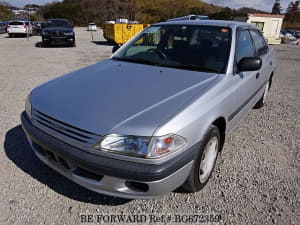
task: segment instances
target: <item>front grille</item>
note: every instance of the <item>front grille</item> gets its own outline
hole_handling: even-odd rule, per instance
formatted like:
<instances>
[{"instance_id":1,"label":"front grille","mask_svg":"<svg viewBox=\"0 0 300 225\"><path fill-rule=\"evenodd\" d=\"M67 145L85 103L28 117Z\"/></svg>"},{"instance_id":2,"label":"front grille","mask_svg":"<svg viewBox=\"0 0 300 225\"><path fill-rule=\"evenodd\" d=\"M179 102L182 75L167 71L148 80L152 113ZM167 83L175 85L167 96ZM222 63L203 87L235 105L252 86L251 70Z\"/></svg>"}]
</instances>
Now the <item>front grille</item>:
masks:
<instances>
[{"instance_id":1,"label":"front grille","mask_svg":"<svg viewBox=\"0 0 300 225\"><path fill-rule=\"evenodd\" d=\"M56 32L51 32L51 36L56 37L64 37L64 33L62 32L58 32L54 31Z\"/></svg>"},{"instance_id":2,"label":"front grille","mask_svg":"<svg viewBox=\"0 0 300 225\"><path fill-rule=\"evenodd\" d=\"M58 120L43 113L37 110L33 109L32 112L32 117L34 125L35 125L40 128L47 133L60 139L70 144L79 144L86 147L90 147L94 145L101 137L101 136L85 130L76 127Z\"/></svg>"}]
</instances>

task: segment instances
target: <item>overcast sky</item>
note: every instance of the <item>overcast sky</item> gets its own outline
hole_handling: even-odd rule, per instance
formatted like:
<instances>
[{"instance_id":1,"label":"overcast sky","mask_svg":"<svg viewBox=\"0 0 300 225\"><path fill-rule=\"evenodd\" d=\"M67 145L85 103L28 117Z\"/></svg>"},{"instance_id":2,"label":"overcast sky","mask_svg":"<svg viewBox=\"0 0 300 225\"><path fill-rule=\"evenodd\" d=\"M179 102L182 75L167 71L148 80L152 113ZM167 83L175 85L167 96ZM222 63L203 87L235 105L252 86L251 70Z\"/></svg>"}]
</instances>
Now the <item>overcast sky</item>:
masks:
<instances>
[{"instance_id":1,"label":"overcast sky","mask_svg":"<svg viewBox=\"0 0 300 225\"><path fill-rule=\"evenodd\" d=\"M216 4L216 5L227 6L234 8L247 7L252 7L258 9L262 9L262 10L270 12L275 1L276 0L203 0L206 2ZM48 2L53 2L54 0L7 0L7 2L8 2L15 6L19 7L23 7L24 5L33 3L36 4L44 4ZM284 12L286 11L287 5L293 0L280 0ZM55 0L57 1L59 1L60 0Z\"/></svg>"},{"instance_id":2,"label":"overcast sky","mask_svg":"<svg viewBox=\"0 0 300 225\"><path fill-rule=\"evenodd\" d=\"M206 2L222 6L228 6L232 8L249 7L250 7L263 10L267 12L271 12L273 4L274 4L275 0L203 0ZM280 0L281 5L283 9L282 13L285 13L288 5L292 0Z\"/></svg>"},{"instance_id":3,"label":"overcast sky","mask_svg":"<svg viewBox=\"0 0 300 225\"><path fill-rule=\"evenodd\" d=\"M51 2L54 2L54 0L2 0L3 1L5 1L9 3L14 6L18 7L22 7L27 4L38 4L40 5ZM55 0L56 1L62 1L60 0Z\"/></svg>"}]
</instances>

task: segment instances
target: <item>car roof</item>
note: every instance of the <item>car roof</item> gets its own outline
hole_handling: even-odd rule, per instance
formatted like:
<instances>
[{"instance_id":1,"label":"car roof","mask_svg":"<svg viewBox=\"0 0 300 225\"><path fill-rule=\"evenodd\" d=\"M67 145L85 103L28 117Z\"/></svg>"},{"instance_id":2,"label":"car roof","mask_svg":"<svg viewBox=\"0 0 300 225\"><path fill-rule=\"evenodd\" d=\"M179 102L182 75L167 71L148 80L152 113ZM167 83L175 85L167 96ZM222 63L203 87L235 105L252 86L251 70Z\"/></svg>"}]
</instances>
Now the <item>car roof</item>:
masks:
<instances>
[{"instance_id":1,"label":"car roof","mask_svg":"<svg viewBox=\"0 0 300 225\"><path fill-rule=\"evenodd\" d=\"M196 25L211 26L228 27L232 28L236 28L240 26L245 26L257 29L255 26L248 23L235 21L223 20L182 20L180 21L171 21L163 22L155 24L156 25Z\"/></svg>"}]
</instances>

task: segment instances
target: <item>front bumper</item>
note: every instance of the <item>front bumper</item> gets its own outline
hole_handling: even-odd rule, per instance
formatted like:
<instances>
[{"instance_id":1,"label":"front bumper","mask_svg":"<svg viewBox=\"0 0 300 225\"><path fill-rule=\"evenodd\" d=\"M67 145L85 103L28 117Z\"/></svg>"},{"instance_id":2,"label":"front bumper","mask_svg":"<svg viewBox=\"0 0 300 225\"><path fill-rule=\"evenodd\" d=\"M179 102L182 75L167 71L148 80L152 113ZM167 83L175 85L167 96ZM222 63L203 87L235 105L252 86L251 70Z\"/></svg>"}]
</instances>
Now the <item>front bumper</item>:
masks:
<instances>
[{"instance_id":1,"label":"front bumper","mask_svg":"<svg viewBox=\"0 0 300 225\"><path fill-rule=\"evenodd\" d=\"M55 44L62 43L71 44L75 43L75 36L58 36L60 37L52 36L42 36L42 41L45 43L57 43Z\"/></svg>"},{"instance_id":2,"label":"front bumper","mask_svg":"<svg viewBox=\"0 0 300 225\"><path fill-rule=\"evenodd\" d=\"M47 165L76 183L90 190L107 195L115 196L123 198L138 199L146 199L153 198L166 193L173 191L184 183L191 169L193 162L198 150L198 145L184 152L180 155L162 164L145 164L126 161L114 159L93 154L79 149L65 143L47 134L38 128L34 127L24 112L21 115L22 126L26 134L28 140L37 157Z\"/></svg>"},{"instance_id":3,"label":"front bumper","mask_svg":"<svg viewBox=\"0 0 300 225\"><path fill-rule=\"evenodd\" d=\"M12 31L8 31L8 34L22 34L26 35L28 33L25 31L19 30L16 30Z\"/></svg>"}]
</instances>

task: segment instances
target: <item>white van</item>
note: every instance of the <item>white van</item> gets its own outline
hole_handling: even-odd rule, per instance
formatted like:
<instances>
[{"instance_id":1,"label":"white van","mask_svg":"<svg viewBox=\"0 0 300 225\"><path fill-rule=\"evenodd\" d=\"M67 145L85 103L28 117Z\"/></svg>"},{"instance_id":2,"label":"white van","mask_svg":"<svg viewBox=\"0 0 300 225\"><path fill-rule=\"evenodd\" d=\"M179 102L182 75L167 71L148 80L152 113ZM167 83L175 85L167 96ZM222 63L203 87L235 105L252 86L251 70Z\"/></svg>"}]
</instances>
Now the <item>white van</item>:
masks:
<instances>
[{"instance_id":1,"label":"white van","mask_svg":"<svg viewBox=\"0 0 300 225\"><path fill-rule=\"evenodd\" d=\"M208 16L200 15L187 15L189 16L180 17L167 20L168 21L174 21L189 20L208 20L209 18Z\"/></svg>"},{"instance_id":2,"label":"white van","mask_svg":"<svg viewBox=\"0 0 300 225\"><path fill-rule=\"evenodd\" d=\"M87 30L88 28L88 31L97 31L97 27L95 23L89 23L88 26Z\"/></svg>"}]
</instances>

